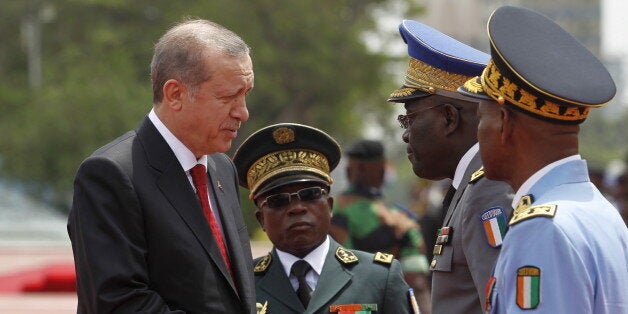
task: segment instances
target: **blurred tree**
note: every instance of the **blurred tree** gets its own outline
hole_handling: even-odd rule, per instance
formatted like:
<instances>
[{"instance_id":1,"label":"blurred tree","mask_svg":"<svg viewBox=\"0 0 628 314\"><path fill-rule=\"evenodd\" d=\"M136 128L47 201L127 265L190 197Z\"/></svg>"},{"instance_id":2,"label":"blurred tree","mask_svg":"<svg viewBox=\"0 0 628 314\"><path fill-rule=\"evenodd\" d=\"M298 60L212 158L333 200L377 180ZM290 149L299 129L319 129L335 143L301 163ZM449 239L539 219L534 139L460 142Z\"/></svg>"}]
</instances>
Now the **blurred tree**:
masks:
<instances>
[{"instance_id":1,"label":"blurred tree","mask_svg":"<svg viewBox=\"0 0 628 314\"><path fill-rule=\"evenodd\" d=\"M148 0L127 1L119 0L26 0L22 1L4 1L0 13L0 35L3 40L0 51L0 105L3 110L0 118L0 170L3 177L20 182L59 207L67 209L70 201L72 179L79 162L95 149L131 128L150 110L151 94L149 67L153 44L166 29L186 16L211 19L230 28L243 37L251 46L256 76L255 89L248 102L252 119L245 124L234 147L254 130L269 124L282 121L300 122L322 128L341 140L354 138L363 128L363 113L367 112L384 121L389 119L387 113L393 108L383 103L389 91L398 84L385 71L389 59L381 53L368 50L360 35L375 28L374 9L402 3L405 12L416 12L419 8L409 0L256 0L184 1ZM32 65L41 64L40 84L33 84L33 76Z\"/></svg>"}]
</instances>

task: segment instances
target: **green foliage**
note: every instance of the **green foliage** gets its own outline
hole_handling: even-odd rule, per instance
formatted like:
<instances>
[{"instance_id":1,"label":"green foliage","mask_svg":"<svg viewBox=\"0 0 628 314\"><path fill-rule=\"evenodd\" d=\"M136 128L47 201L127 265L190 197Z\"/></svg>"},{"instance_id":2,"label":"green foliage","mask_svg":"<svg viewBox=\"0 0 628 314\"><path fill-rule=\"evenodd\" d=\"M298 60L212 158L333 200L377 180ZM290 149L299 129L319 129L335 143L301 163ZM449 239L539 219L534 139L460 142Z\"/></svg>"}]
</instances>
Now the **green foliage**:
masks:
<instances>
[{"instance_id":1,"label":"green foliage","mask_svg":"<svg viewBox=\"0 0 628 314\"><path fill-rule=\"evenodd\" d=\"M254 130L271 123L291 121L321 127L342 141L358 135L363 126L363 112L383 118L393 108L385 103L386 91L399 84L385 72L387 58L381 54L368 51L360 35L374 28L371 9L406 0L305 0L301 1L275 0L170 1L162 0L123 1L119 0L4 1L0 16L0 36L4 39L0 51L0 107L2 111L0 118L0 172L3 177L22 182L60 207L67 208L70 201L72 179L79 163L95 149L135 126L151 107L151 93L149 67L154 42L171 26L186 16L211 19L226 26L242 36L252 48L256 78L254 91L247 101L252 119L244 125L235 146ZM29 20L41 24L41 54L38 59L27 54L22 25ZM29 85L28 63L40 59L42 66L41 89Z\"/></svg>"}]
</instances>

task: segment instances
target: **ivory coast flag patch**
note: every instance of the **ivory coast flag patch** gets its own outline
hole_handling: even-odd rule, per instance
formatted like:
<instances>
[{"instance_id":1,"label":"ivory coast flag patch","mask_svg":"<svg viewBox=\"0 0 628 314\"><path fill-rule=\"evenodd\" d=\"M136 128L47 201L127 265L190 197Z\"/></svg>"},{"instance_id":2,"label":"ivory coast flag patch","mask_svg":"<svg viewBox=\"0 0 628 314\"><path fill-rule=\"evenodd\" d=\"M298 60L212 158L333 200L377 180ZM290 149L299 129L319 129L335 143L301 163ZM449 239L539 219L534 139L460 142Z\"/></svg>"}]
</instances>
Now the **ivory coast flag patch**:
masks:
<instances>
[{"instance_id":1,"label":"ivory coast flag patch","mask_svg":"<svg viewBox=\"0 0 628 314\"><path fill-rule=\"evenodd\" d=\"M486 210L480 214L480 218L483 225L484 229L487 239L489 245L493 247L499 247L502 243L504 237L506 233L507 224L507 220L502 207L496 206L497 207L492 207Z\"/></svg>"},{"instance_id":2,"label":"ivory coast flag patch","mask_svg":"<svg viewBox=\"0 0 628 314\"><path fill-rule=\"evenodd\" d=\"M534 309L539 305L540 299L540 269L533 266L524 266L517 270L516 304L522 309Z\"/></svg>"}]
</instances>

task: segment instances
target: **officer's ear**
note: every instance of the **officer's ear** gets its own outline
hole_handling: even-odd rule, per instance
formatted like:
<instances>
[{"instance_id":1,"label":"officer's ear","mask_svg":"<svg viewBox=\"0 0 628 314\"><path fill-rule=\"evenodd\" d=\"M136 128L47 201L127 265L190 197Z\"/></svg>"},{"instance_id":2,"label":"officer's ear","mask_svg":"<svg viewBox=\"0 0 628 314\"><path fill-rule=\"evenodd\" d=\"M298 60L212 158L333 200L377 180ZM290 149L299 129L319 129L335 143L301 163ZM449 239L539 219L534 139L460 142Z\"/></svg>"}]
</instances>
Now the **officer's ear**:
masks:
<instances>
[{"instance_id":1,"label":"officer's ear","mask_svg":"<svg viewBox=\"0 0 628 314\"><path fill-rule=\"evenodd\" d=\"M328 195L327 200L328 205L330 212L332 211L333 207L334 200L333 197Z\"/></svg>"},{"instance_id":2,"label":"officer's ear","mask_svg":"<svg viewBox=\"0 0 628 314\"><path fill-rule=\"evenodd\" d=\"M263 231L265 231L264 224L264 219L263 214L262 214L260 209L258 209L255 211L255 215L256 219L260 225Z\"/></svg>"},{"instance_id":3,"label":"officer's ear","mask_svg":"<svg viewBox=\"0 0 628 314\"><path fill-rule=\"evenodd\" d=\"M514 129L515 115L514 113L504 106L500 106L500 116L501 120L500 131L500 140L502 144L507 143L510 139L512 135Z\"/></svg>"},{"instance_id":4,"label":"officer's ear","mask_svg":"<svg viewBox=\"0 0 628 314\"><path fill-rule=\"evenodd\" d=\"M446 102L443 106L443 111L446 124L445 125L445 135L448 135L454 132L458 128L460 121L460 113L458 109L454 105Z\"/></svg>"}]
</instances>

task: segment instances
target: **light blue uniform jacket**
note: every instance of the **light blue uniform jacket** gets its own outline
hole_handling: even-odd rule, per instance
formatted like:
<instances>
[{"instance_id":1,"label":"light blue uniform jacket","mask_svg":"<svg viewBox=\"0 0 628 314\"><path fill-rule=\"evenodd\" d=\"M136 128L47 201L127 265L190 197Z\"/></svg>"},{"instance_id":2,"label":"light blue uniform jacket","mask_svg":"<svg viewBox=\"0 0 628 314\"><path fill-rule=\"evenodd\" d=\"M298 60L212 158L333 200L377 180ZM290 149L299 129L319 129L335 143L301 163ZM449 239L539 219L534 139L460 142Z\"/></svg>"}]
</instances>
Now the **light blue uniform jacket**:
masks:
<instances>
[{"instance_id":1,"label":"light blue uniform jacket","mask_svg":"<svg viewBox=\"0 0 628 314\"><path fill-rule=\"evenodd\" d=\"M589 180L585 160L576 160L556 167L534 184L529 192L533 197L533 205L557 205L554 217L534 217L511 225L503 243L494 273L496 279L492 294L491 313L628 313L628 230L618 212ZM538 296L539 301L535 308L524 310L517 304L517 284L518 270L525 266L540 269Z\"/></svg>"}]
</instances>

